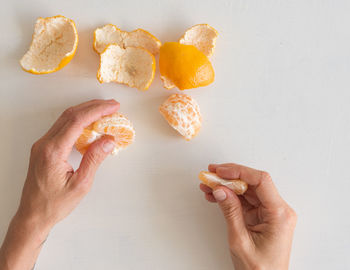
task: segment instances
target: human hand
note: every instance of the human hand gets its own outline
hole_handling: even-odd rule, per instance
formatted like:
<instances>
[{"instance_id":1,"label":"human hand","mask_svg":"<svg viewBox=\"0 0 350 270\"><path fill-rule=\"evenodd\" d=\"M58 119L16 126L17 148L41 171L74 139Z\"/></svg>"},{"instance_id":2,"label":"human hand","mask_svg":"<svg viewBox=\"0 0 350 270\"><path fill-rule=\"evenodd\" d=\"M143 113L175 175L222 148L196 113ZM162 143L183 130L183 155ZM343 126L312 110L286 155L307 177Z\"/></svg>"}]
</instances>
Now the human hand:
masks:
<instances>
[{"instance_id":1,"label":"human hand","mask_svg":"<svg viewBox=\"0 0 350 270\"><path fill-rule=\"evenodd\" d=\"M114 148L114 138L106 136L93 143L84 155L79 168L75 172L67 160L75 142L82 132L84 128L103 116L116 112L119 108L119 103L114 100L93 100L66 110L59 118L47 133L32 146L29 167L27 176L23 190L20 205L17 212L10 225L8 233L0 252L0 270L7 269L31 269L38 255L42 243L53 226L68 215L78 204L91 188L95 173L101 163Z\"/></svg>"},{"instance_id":2,"label":"human hand","mask_svg":"<svg viewBox=\"0 0 350 270\"><path fill-rule=\"evenodd\" d=\"M223 186L218 186L213 190L205 185L200 183L200 188L205 194L205 198L210 202L217 202L219 205L225 217L227 224L229 246L232 260L236 270L266 269L277 270L287 270L289 265L289 261L294 230L297 219L296 213L280 196L268 173L239 165L235 164L213 164L208 166L210 171L227 180L240 179L244 181L249 185L248 189L244 195L238 196L231 190Z\"/></svg>"}]
</instances>

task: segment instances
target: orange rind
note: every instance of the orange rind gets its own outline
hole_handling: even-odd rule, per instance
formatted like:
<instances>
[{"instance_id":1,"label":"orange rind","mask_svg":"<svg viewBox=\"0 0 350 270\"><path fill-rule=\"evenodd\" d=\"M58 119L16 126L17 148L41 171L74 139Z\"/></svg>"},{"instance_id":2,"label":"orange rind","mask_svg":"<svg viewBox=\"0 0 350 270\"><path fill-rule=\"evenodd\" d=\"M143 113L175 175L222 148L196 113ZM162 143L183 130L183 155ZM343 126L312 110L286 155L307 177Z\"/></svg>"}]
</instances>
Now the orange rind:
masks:
<instances>
[{"instance_id":1,"label":"orange rind","mask_svg":"<svg viewBox=\"0 0 350 270\"><path fill-rule=\"evenodd\" d=\"M111 154L116 155L120 150L125 148L131 144L134 140L135 136L135 131L130 121L123 115L119 113L116 113L111 115L103 117L85 128L75 144L76 149L82 154L84 154L92 143L103 136L108 135L114 137L115 147Z\"/></svg>"},{"instance_id":2,"label":"orange rind","mask_svg":"<svg viewBox=\"0 0 350 270\"><path fill-rule=\"evenodd\" d=\"M180 38L179 43L187 45L193 45L206 55L208 57L210 57L213 53L215 48L216 42L218 36L218 32L214 28L207 24L197 24L187 30L184 35Z\"/></svg>"},{"instance_id":3,"label":"orange rind","mask_svg":"<svg viewBox=\"0 0 350 270\"><path fill-rule=\"evenodd\" d=\"M214 28L207 24L197 24L188 29L183 36L179 39L179 43L186 45L192 45L202 52L209 58L213 53L215 48L216 42L218 36L218 32ZM164 76L161 76L163 83L164 88L169 89L173 89L176 85L172 81L172 80Z\"/></svg>"},{"instance_id":4,"label":"orange rind","mask_svg":"<svg viewBox=\"0 0 350 270\"><path fill-rule=\"evenodd\" d=\"M169 124L171 126L181 134L186 140L190 140L197 135L201 127L202 119L198 103L191 97L187 95L183 94L173 94L160 106L159 110L160 112Z\"/></svg>"},{"instance_id":5,"label":"orange rind","mask_svg":"<svg viewBox=\"0 0 350 270\"><path fill-rule=\"evenodd\" d=\"M125 84L131 87L134 87L140 90L147 90L151 84L153 80L155 72L155 58L150 52L142 48L131 47L123 48L116 44L111 44L100 54L100 66L96 76L101 83L110 82L115 82Z\"/></svg>"},{"instance_id":6,"label":"orange rind","mask_svg":"<svg viewBox=\"0 0 350 270\"><path fill-rule=\"evenodd\" d=\"M158 39L147 31L142 29L137 29L133 31L128 32L121 30L112 24L108 24L100 28L97 28L94 33L94 41L93 46L96 52L100 54L105 50L108 45L113 43L118 45L123 48L132 47L139 47L143 48L147 50L154 55L158 54L161 43Z\"/></svg>"},{"instance_id":7,"label":"orange rind","mask_svg":"<svg viewBox=\"0 0 350 270\"><path fill-rule=\"evenodd\" d=\"M243 194L247 191L248 187L247 183L239 179L233 180L226 180L222 178L221 178L215 173L210 172L206 171L201 171L198 177L205 185L213 189L218 186L221 185L225 186L234 191L237 195L241 195Z\"/></svg>"},{"instance_id":8,"label":"orange rind","mask_svg":"<svg viewBox=\"0 0 350 270\"><path fill-rule=\"evenodd\" d=\"M78 36L76 27L74 21L63 16L59 15L54 17L42 18L38 18L35 25L31 44L29 49L20 61L23 70L35 74L45 74L54 72L62 68L69 63L74 56L78 45Z\"/></svg>"},{"instance_id":9,"label":"orange rind","mask_svg":"<svg viewBox=\"0 0 350 270\"><path fill-rule=\"evenodd\" d=\"M163 80L168 87L173 84L182 90L200 87L211 84L214 80L214 70L210 62L206 56L193 45L184 45L177 42L167 42L160 48L159 67L162 80Z\"/></svg>"}]
</instances>

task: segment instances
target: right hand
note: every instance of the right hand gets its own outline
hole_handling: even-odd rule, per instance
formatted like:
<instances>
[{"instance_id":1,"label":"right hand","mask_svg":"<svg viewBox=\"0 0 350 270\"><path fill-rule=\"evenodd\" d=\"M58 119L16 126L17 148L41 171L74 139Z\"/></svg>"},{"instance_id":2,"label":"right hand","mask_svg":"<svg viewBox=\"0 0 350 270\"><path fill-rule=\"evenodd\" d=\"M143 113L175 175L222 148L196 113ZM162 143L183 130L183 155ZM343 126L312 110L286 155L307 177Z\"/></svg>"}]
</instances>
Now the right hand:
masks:
<instances>
[{"instance_id":1,"label":"right hand","mask_svg":"<svg viewBox=\"0 0 350 270\"><path fill-rule=\"evenodd\" d=\"M216 173L219 176L227 180L240 179L246 182L249 186L247 191L243 196L238 196L231 190L223 186L218 186L214 190L201 183L200 188L205 194L206 199L210 202L217 202L219 205L225 217L227 224L229 246L232 260L236 270L266 269L277 270L287 270L289 265L289 261L294 230L297 219L296 213L280 196L268 173L239 165L230 163L232 164L215 164L209 165L209 171Z\"/></svg>"}]
</instances>

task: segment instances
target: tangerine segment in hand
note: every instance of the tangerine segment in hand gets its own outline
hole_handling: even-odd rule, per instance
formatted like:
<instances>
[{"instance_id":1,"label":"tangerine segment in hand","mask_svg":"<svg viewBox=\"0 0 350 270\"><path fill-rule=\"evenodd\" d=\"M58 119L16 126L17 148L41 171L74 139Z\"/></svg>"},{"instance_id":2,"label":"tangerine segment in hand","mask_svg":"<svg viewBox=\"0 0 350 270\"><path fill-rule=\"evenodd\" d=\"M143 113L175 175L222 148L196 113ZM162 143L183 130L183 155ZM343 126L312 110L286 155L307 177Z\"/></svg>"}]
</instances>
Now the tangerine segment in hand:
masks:
<instances>
[{"instance_id":1,"label":"tangerine segment in hand","mask_svg":"<svg viewBox=\"0 0 350 270\"><path fill-rule=\"evenodd\" d=\"M197 135L201 127L202 119L198 103L191 97L187 95L183 94L173 94L160 106L159 111L171 126L181 134L186 140L190 140Z\"/></svg>"},{"instance_id":2,"label":"tangerine segment in hand","mask_svg":"<svg viewBox=\"0 0 350 270\"><path fill-rule=\"evenodd\" d=\"M71 61L76 51L78 43L78 36L75 24L71 19L59 15L59 16L44 18L38 18L35 25L32 42L29 49L19 62L25 71L35 74L45 74L54 72L62 68Z\"/></svg>"},{"instance_id":3,"label":"tangerine segment in hand","mask_svg":"<svg viewBox=\"0 0 350 270\"><path fill-rule=\"evenodd\" d=\"M193 45L184 45L177 42L166 42L160 49L159 66L162 79L170 84L172 83L177 86L181 90L195 88L211 84L214 80L214 71L210 62L206 56Z\"/></svg>"},{"instance_id":4,"label":"tangerine segment in hand","mask_svg":"<svg viewBox=\"0 0 350 270\"><path fill-rule=\"evenodd\" d=\"M143 90L147 90L153 81L155 70L155 59L153 55L145 49L132 47L123 48L116 44L110 44L100 56L100 67L97 74L97 78L101 83L108 82L115 82L120 83Z\"/></svg>"},{"instance_id":5,"label":"tangerine segment in hand","mask_svg":"<svg viewBox=\"0 0 350 270\"><path fill-rule=\"evenodd\" d=\"M179 41L182 44L189 45L193 45L206 55L208 57L209 57L213 54L215 47L216 41L218 36L218 32L214 28L207 24L198 24L188 29Z\"/></svg>"},{"instance_id":6,"label":"tangerine segment in hand","mask_svg":"<svg viewBox=\"0 0 350 270\"><path fill-rule=\"evenodd\" d=\"M111 24L108 24L100 28L97 28L94 32L94 48L97 53L101 53L105 50L108 45L113 43L118 44L121 48L132 47L139 47L143 48L147 50L154 55L158 54L161 43L158 39L151 34L145 30L141 29L137 29L133 31L129 32L123 31Z\"/></svg>"},{"instance_id":7,"label":"tangerine segment in hand","mask_svg":"<svg viewBox=\"0 0 350 270\"><path fill-rule=\"evenodd\" d=\"M237 195L241 195L245 193L248 188L248 187L247 183L239 179L233 180L226 180L221 178L216 174L211 172L205 171L201 171L199 175L199 178L204 184L213 189L217 186L222 185L227 187L234 191Z\"/></svg>"},{"instance_id":8,"label":"tangerine segment in hand","mask_svg":"<svg viewBox=\"0 0 350 270\"><path fill-rule=\"evenodd\" d=\"M82 133L76 142L75 146L78 151L83 155L92 143L104 135L108 135L113 136L116 144L114 149L111 155L117 155L118 151L125 148L131 144L134 140L135 136L135 131L130 121L123 115L119 113L116 113L111 115L103 117L84 129Z\"/></svg>"}]
</instances>

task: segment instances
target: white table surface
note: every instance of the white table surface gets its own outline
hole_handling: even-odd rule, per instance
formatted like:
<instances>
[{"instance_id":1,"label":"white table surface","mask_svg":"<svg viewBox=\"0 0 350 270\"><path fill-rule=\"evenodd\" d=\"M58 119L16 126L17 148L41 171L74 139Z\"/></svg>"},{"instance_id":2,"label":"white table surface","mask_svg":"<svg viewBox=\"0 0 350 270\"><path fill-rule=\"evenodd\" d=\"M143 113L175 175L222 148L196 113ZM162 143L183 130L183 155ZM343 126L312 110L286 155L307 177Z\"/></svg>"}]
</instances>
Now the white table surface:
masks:
<instances>
[{"instance_id":1,"label":"white table surface","mask_svg":"<svg viewBox=\"0 0 350 270\"><path fill-rule=\"evenodd\" d=\"M131 119L136 129L136 141L128 150L107 159L97 174L92 190L72 214L54 228L43 249L37 264L37 270L101 269L233 269L227 249L224 219L216 205L207 203L198 188L197 173L211 162L236 162L269 171L283 196L296 210L299 217L291 260L291 269L349 269L350 234L349 195L350 186L349 163L350 139L350 2L345 0L291 1L230 0L122 1L30 1L11 0L2 3L1 11L0 38L0 113L1 126L0 145L0 238L4 237L9 221L17 207L27 168L30 147L50 126L65 108L93 98L114 98L121 102L121 111ZM95 77L99 58L92 48L93 29L106 23L114 23L126 31L141 27L148 30L163 41L176 41L188 27L198 23L208 23L217 28L220 34L212 61L216 74L215 82L210 86L188 91L200 104L204 120L200 135L191 142L184 141L167 124L158 112L158 106L171 93L178 92L163 90L158 71L150 90L144 93L118 84L100 84ZM40 16L52 16L58 14L64 15L76 21L80 39L76 56L68 66L56 73L38 76L23 72L18 62L29 46L35 20ZM79 164L80 155L75 151L70 158L75 167Z\"/></svg>"}]
</instances>

